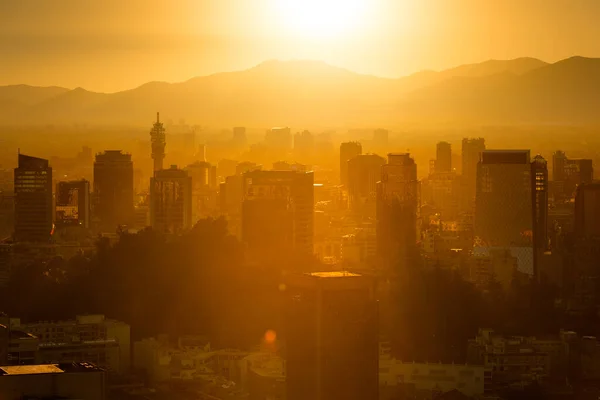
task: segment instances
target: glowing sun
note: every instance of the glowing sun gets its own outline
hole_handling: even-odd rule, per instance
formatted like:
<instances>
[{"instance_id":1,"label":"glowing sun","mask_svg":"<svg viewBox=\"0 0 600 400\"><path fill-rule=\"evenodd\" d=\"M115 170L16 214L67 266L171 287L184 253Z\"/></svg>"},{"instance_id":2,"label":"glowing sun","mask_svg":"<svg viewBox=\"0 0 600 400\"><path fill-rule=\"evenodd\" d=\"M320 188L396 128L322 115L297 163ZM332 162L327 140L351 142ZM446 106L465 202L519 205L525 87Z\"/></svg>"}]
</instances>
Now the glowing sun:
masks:
<instances>
[{"instance_id":1,"label":"glowing sun","mask_svg":"<svg viewBox=\"0 0 600 400\"><path fill-rule=\"evenodd\" d=\"M295 35L318 38L332 37L352 33L361 23L367 5L370 0L277 0L277 5L279 9L279 13L287 29Z\"/></svg>"}]
</instances>

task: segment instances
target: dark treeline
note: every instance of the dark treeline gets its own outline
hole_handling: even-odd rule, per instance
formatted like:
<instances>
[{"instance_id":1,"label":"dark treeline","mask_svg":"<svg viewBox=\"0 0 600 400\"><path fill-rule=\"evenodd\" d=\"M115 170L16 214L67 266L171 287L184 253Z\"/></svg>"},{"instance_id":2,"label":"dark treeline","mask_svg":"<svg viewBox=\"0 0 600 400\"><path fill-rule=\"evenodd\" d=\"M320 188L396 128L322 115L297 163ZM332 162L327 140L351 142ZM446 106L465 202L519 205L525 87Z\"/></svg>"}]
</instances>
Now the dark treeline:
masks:
<instances>
[{"instance_id":1,"label":"dark treeline","mask_svg":"<svg viewBox=\"0 0 600 400\"><path fill-rule=\"evenodd\" d=\"M106 238L97 239L96 251L89 255L80 254L68 260L56 258L47 262L35 262L14 268L8 289L1 293L1 309L10 315L29 321L67 319L83 313L99 313L131 324L133 340L164 333L175 336L181 334L207 334L215 345L244 348L257 344L267 329L283 332L282 287L286 273L326 268L311 259L304 259L290 252L264 263L249 263L245 260L243 245L227 233L226 221L219 219L206 219L198 222L192 230L183 236L167 240L163 235L149 229L134 233L123 233L112 246ZM561 328L568 328L554 305L559 291L544 283L523 283L515 279L511 288L506 292L495 279L484 292L477 289L455 272L436 267L431 269L414 269L396 284L380 283L381 293L382 335L391 340L396 357L405 360L462 362L465 356L467 340L476 336L478 327L489 327L505 333L536 335L555 333ZM596 318L590 318L587 326L595 326Z\"/></svg>"}]
</instances>

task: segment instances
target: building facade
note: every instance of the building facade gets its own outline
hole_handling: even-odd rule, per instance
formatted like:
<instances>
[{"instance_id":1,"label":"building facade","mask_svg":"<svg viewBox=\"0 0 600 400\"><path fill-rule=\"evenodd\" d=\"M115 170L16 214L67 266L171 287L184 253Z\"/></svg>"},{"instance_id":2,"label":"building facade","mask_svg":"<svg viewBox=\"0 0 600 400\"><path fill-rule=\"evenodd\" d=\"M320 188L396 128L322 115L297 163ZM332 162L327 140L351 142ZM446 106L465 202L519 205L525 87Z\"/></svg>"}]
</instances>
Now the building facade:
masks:
<instances>
[{"instance_id":1,"label":"building facade","mask_svg":"<svg viewBox=\"0 0 600 400\"><path fill-rule=\"evenodd\" d=\"M166 233L175 234L179 234L192 227L192 179L187 172L177 168L175 165L170 168L156 171L150 183L150 219L151 225L155 230Z\"/></svg>"},{"instance_id":2,"label":"building facade","mask_svg":"<svg viewBox=\"0 0 600 400\"><path fill-rule=\"evenodd\" d=\"M90 227L91 208L90 197L90 182L84 179L77 181L62 181L57 183L55 197L55 219L57 227L79 227L89 229Z\"/></svg>"},{"instance_id":3,"label":"building facade","mask_svg":"<svg viewBox=\"0 0 600 400\"><path fill-rule=\"evenodd\" d=\"M131 223L134 215L134 196L133 163L130 155L118 150L109 150L102 153L97 154L94 163L93 202L93 214L100 230L114 233L119 225L126 225Z\"/></svg>"},{"instance_id":4,"label":"building facade","mask_svg":"<svg viewBox=\"0 0 600 400\"><path fill-rule=\"evenodd\" d=\"M340 183L347 187L348 183L349 166L348 164L350 160L357 156L362 154L362 145L358 142L345 142L340 144Z\"/></svg>"}]
</instances>

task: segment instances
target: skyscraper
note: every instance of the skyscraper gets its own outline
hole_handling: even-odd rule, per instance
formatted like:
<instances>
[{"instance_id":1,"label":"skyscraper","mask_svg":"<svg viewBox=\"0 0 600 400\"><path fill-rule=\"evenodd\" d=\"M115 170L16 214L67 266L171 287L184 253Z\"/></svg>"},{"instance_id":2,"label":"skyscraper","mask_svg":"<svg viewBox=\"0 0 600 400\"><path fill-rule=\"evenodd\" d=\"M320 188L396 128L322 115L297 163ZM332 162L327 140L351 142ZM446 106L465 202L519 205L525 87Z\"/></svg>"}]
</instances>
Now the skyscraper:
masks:
<instances>
[{"instance_id":1,"label":"skyscraper","mask_svg":"<svg viewBox=\"0 0 600 400\"><path fill-rule=\"evenodd\" d=\"M574 223L576 236L582 238L596 238L600 237L600 183L592 183L578 185L575 200L575 219Z\"/></svg>"},{"instance_id":2,"label":"skyscraper","mask_svg":"<svg viewBox=\"0 0 600 400\"><path fill-rule=\"evenodd\" d=\"M289 152L292 148L292 140L291 129L288 127L275 127L266 131L265 142L269 149L279 155Z\"/></svg>"},{"instance_id":3,"label":"skyscraper","mask_svg":"<svg viewBox=\"0 0 600 400\"><path fill-rule=\"evenodd\" d=\"M83 179L75 181L62 181L57 183L55 197L55 219L57 227L77 226L86 229L90 229L90 184L88 180Z\"/></svg>"},{"instance_id":4,"label":"skyscraper","mask_svg":"<svg viewBox=\"0 0 600 400\"><path fill-rule=\"evenodd\" d=\"M152 130L150 132L151 139L152 157L154 161L154 171L160 171L163 167L163 163L165 156L165 149L166 145L165 130L159 118L159 114L157 111L157 119L153 126Z\"/></svg>"},{"instance_id":5,"label":"skyscraper","mask_svg":"<svg viewBox=\"0 0 600 400\"><path fill-rule=\"evenodd\" d=\"M244 127L234 127L233 130L233 139L232 137L234 147L241 149L247 147L247 143L246 128Z\"/></svg>"},{"instance_id":6,"label":"skyscraper","mask_svg":"<svg viewBox=\"0 0 600 400\"><path fill-rule=\"evenodd\" d=\"M323 400L334 399L357 400L378 400L378 306L374 296L374 281L368 277L342 271L292 275L286 283L286 387L288 400Z\"/></svg>"},{"instance_id":7,"label":"skyscraper","mask_svg":"<svg viewBox=\"0 0 600 400\"><path fill-rule=\"evenodd\" d=\"M18 154L18 167L14 169L15 216L15 240L25 242L44 242L50 240L53 227L52 184L52 170L47 160L30 156Z\"/></svg>"},{"instance_id":8,"label":"skyscraper","mask_svg":"<svg viewBox=\"0 0 600 400\"><path fill-rule=\"evenodd\" d=\"M533 213L533 241L536 251L535 255L536 257L538 252L547 250L548 245L548 174L547 161L540 155L536 155L531 163L532 172L532 193L533 197L532 201Z\"/></svg>"},{"instance_id":9,"label":"skyscraper","mask_svg":"<svg viewBox=\"0 0 600 400\"><path fill-rule=\"evenodd\" d=\"M569 159L563 151L556 151L553 155L553 167L554 195L557 200L571 199L574 195L578 185L586 183L592 183L593 179L593 165L591 159Z\"/></svg>"},{"instance_id":10,"label":"skyscraper","mask_svg":"<svg viewBox=\"0 0 600 400\"><path fill-rule=\"evenodd\" d=\"M297 161L307 162L312 160L314 153L315 145L315 141L314 136L307 130L302 131L304 132L299 132L294 135L294 155Z\"/></svg>"},{"instance_id":11,"label":"skyscraper","mask_svg":"<svg viewBox=\"0 0 600 400\"><path fill-rule=\"evenodd\" d=\"M377 183L381 180L382 166L387 162L384 158L374 154L366 154L364 155L358 155L352 158L347 161L348 175L347 180L348 198L351 209L355 212L365 216L375 217Z\"/></svg>"},{"instance_id":12,"label":"skyscraper","mask_svg":"<svg viewBox=\"0 0 600 400\"><path fill-rule=\"evenodd\" d=\"M250 252L255 256L267 256L279 251L294 250L307 254L313 254L314 198L314 178L312 172L280 171L265 171L255 170L244 174L242 213L242 239L247 245Z\"/></svg>"},{"instance_id":13,"label":"skyscraper","mask_svg":"<svg viewBox=\"0 0 600 400\"><path fill-rule=\"evenodd\" d=\"M347 187L348 185L348 161L353 158L357 156L362 154L362 145L358 142L345 142L340 144L340 180L341 184Z\"/></svg>"},{"instance_id":14,"label":"skyscraper","mask_svg":"<svg viewBox=\"0 0 600 400\"><path fill-rule=\"evenodd\" d=\"M379 256L389 273L395 274L410 266L414 262L416 255L416 244L418 237L419 197L419 183L417 179L417 166L408 153L388 154L388 163L382 166L382 176L377 188L377 250Z\"/></svg>"},{"instance_id":15,"label":"skyscraper","mask_svg":"<svg viewBox=\"0 0 600 400\"><path fill-rule=\"evenodd\" d=\"M447 142L439 142L436 147L436 151L435 172L439 173L452 172L452 159L451 144Z\"/></svg>"},{"instance_id":16,"label":"skyscraper","mask_svg":"<svg viewBox=\"0 0 600 400\"><path fill-rule=\"evenodd\" d=\"M108 150L103 153L97 154L94 164L93 200L94 208L93 207L94 218L98 220L100 229L107 231L112 232L120 225L125 225L131 223L134 215L133 164L130 154L123 153L121 150Z\"/></svg>"},{"instance_id":17,"label":"skyscraper","mask_svg":"<svg viewBox=\"0 0 600 400\"><path fill-rule=\"evenodd\" d=\"M475 195L475 188L477 173L477 166L480 159L480 155L486 148L484 138L463 138L462 143L462 176L465 178L467 186L472 189L472 194Z\"/></svg>"},{"instance_id":18,"label":"skyscraper","mask_svg":"<svg viewBox=\"0 0 600 400\"><path fill-rule=\"evenodd\" d=\"M192 227L192 179L187 172L180 169L173 165L168 169L156 171L154 177L151 178L150 189L150 222L153 229L165 233L178 234Z\"/></svg>"}]
</instances>

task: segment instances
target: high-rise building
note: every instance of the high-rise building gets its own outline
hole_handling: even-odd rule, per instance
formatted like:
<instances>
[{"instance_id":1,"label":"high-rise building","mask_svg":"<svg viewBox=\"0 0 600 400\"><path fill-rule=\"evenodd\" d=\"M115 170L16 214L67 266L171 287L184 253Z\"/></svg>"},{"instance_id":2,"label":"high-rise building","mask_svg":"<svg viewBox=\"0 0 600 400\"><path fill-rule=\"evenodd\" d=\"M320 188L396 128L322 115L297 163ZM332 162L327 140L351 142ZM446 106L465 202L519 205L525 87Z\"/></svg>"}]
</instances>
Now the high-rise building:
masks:
<instances>
[{"instance_id":1,"label":"high-rise building","mask_svg":"<svg viewBox=\"0 0 600 400\"><path fill-rule=\"evenodd\" d=\"M155 230L166 233L178 234L192 227L192 179L186 171L177 168L177 166L171 166L171 168L161 170L156 172L150 183L150 219L151 225Z\"/></svg>"},{"instance_id":2,"label":"high-rise building","mask_svg":"<svg viewBox=\"0 0 600 400\"><path fill-rule=\"evenodd\" d=\"M389 273L395 274L410 266L415 260L417 250L419 207L420 200L419 185L417 178L417 167L413 158L407 153L388 154L388 163L382 166L382 176L377 188L377 225L378 255Z\"/></svg>"},{"instance_id":3,"label":"high-rise building","mask_svg":"<svg viewBox=\"0 0 600 400\"><path fill-rule=\"evenodd\" d=\"M247 143L246 128L244 127L234 127L233 130L233 145L238 148L243 148L247 147Z\"/></svg>"},{"instance_id":4,"label":"high-rise building","mask_svg":"<svg viewBox=\"0 0 600 400\"><path fill-rule=\"evenodd\" d=\"M340 180L341 184L347 187L348 183L348 164L349 160L357 156L362 154L362 145L358 142L345 142L340 144Z\"/></svg>"},{"instance_id":5,"label":"high-rise building","mask_svg":"<svg viewBox=\"0 0 600 400\"><path fill-rule=\"evenodd\" d=\"M123 153L121 150L108 150L103 153L97 154L94 164L93 203L93 207L94 219L98 221L100 229L112 232L116 230L119 225L126 225L132 222L134 214L133 165L130 154Z\"/></svg>"},{"instance_id":6,"label":"high-rise building","mask_svg":"<svg viewBox=\"0 0 600 400\"><path fill-rule=\"evenodd\" d=\"M378 149L382 149L388 146L389 140L389 131L385 129L376 129L373 133L373 145Z\"/></svg>"},{"instance_id":7,"label":"high-rise building","mask_svg":"<svg viewBox=\"0 0 600 400\"><path fill-rule=\"evenodd\" d=\"M486 149L484 138L463 138L462 143L462 175L470 189L471 187L474 196L477 176L477 166L479 162L481 153Z\"/></svg>"},{"instance_id":8,"label":"high-rise building","mask_svg":"<svg viewBox=\"0 0 600 400\"><path fill-rule=\"evenodd\" d=\"M189 175L191 179L192 191L192 219L194 223L200 219L208 216L217 210L217 205L218 201L217 197L216 182L211 182L216 179L216 168L206 161L198 161L188 166L184 169Z\"/></svg>"},{"instance_id":9,"label":"high-rise building","mask_svg":"<svg viewBox=\"0 0 600 400\"><path fill-rule=\"evenodd\" d=\"M265 138L265 142L268 148L276 153L286 153L292 150L292 140L291 129L288 127L275 127L267 130Z\"/></svg>"},{"instance_id":10,"label":"high-rise building","mask_svg":"<svg viewBox=\"0 0 600 400\"><path fill-rule=\"evenodd\" d=\"M47 242L51 237L53 226L52 176L52 170L47 160L20 154L18 154L18 167L14 169L15 217L15 240L26 242Z\"/></svg>"},{"instance_id":11,"label":"high-rise building","mask_svg":"<svg viewBox=\"0 0 600 400\"><path fill-rule=\"evenodd\" d=\"M575 235L582 238L596 238L600 237L600 183L592 183L578 185L575 200L575 219L574 223L575 229Z\"/></svg>"},{"instance_id":12,"label":"high-rise building","mask_svg":"<svg viewBox=\"0 0 600 400\"><path fill-rule=\"evenodd\" d=\"M555 190L554 195L557 200L570 199L573 197L578 185L593 182L593 165L591 159L569 159L563 151L556 151L553 155L553 178Z\"/></svg>"},{"instance_id":13,"label":"high-rise building","mask_svg":"<svg viewBox=\"0 0 600 400\"><path fill-rule=\"evenodd\" d=\"M152 158L154 161L154 172L163 169L163 163L165 156L166 139L165 132L163 125L160 121L159 117L159 113L157 111L157 119L153 126L152 130L150 132L152 152Z\"/></svg>"},{"instance_id":14,"label":"high-rise building","mask_svg":"<svg viewBox=\"0 0 600 400\"><path fill-rule=\"evenodd\" d=\"M352 158L347 161L347 187L349 204L352 210L365 216L374 217L375 215L376 202L377 184L381 180L382 166L387 162L384 158L374 154L366 154L364 155L358 155Z\"/></svg>"},{"instance_id":15,"label":"high-rise building","mask_svg":"<svg viewBox=\"0 0 600 400\"><path fill-rule=\"evenodd\" d=\"M378 304L374 297L374 283L371 278L343 271L338 272L321 272L290 276L286 285L286 306L285 310L286 340L286 388L288 400L323 400L332 399L361 400L378 400L379 349L378 338Z\"/></svg>"},{"instance_id":16,"label":"high-rise building","mask_svg":"<svg viewBox=\"0 0 600 400\"><path fill-rule=\"evenodd\" d=\"M536 155L531 163L532 190L533 200L532 198L533 216L533 240L536 251L534 257L540 251L545 251L548 247L548 187L548 174L547 161L540 155Z\"/></svg>"},{"instance_id":17,"label":"high-rise building","mask_svg":"<svg viewBox=\"0 0 600 400\"><path fill-rule=\"evenodd\" d=\"M299 132L294 135L294 157L297 159L295 160L304 162L311 161L314 154L315 146L315 140L313 135L307 130L302 131L304 132Z\"/></svg>"},{"instance_id":18,"label":"high-rise building","mask_svg":"<svg viewBox=\"0 0 600 400\"><path fill-rule=\"evenodd\" d=\"M252 171L244 174L242 213L242 239L247 245L250 252L257 256L267 256L279 251L294 250L307 254L313 254L314 198L314 178L312 172L280 171Z\"/></svg>"},{"instance_id":19,"label":"high-rise building","mask_svg":"<svg viewBox=\"0 0 600 400\"><path fill-rule=\"evenodd\" d=\"M443 173L452 171L452 159L451 144L447 142L439 142L436 147L436 151L435 170L436 173Z\"/></svg>"},{"instance_id":20,"label":"high-rise building","mask_svg":"<svg viewBox=\"0 0 600 400\"><path fill-rule=\"evenodd\" d=\"M77 226L86 229L90 229L90 184L88 180L83 179L75 181L62 181L57 183L55 197L55 219L57 227Z\"/></svg>"}]
</instances>

